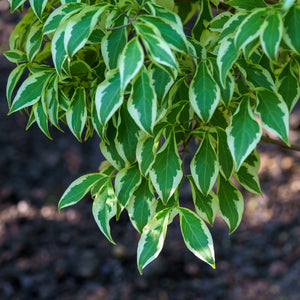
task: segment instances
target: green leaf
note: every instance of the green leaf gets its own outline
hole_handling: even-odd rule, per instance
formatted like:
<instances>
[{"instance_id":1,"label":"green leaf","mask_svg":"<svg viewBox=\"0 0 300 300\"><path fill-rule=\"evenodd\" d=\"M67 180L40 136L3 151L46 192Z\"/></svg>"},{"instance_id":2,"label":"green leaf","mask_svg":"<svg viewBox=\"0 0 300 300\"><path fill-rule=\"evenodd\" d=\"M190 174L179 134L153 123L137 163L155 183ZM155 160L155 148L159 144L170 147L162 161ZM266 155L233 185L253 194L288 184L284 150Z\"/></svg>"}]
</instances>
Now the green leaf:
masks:
<instances>
[{"instance_id":1,"label":"green leaf","mask_svg":"<svg viewBox=\"0 0 300 300\"><path fill-rule=\"evenodd\" d=\"M157 257L161 251L163 246L166 234L169 216L170 211L169 207L157 213L155 217L144 227L141 237L138 244L137 255L137 263L139 271L142 275L142 269L145 267Z\"/></svg>"},{"instance_id":2,"label":"green leaf","mask_svg":"<svg viewBox=\"0 0 300 300\"><path fill-rule=\"evenodd\" d=\"M106 65L108 69L113 69L119 67L119 60L122 53L126 45L128 36L127 29L125 28L120 28L120 29L108 31L102 40L101 45L101 51ZM123 16L120 16L113 24L113 26L122 26L127 24L128 20Z\"/></svg>"},{"instance_id":3,"label":"green leaf","mask_svg":"<svg viewBox=\"0 0 300 300\"><path fill-rule=\"evenodd\" d=\"M100 123L105 126L109 120L119 108L123 102L123 95L120 89L120 74L118 69L114 69L107 72L106 79L99 84L96 91L95 101L96 107L97 112Z\"/></svg>"},{"instance_id":4,"label":"green leaf","mask_svg":"<svg viewBox=\"0 0 300 300\"><path fill-rule=\"evenodd\" d=\"M85 4L83 3L68 3L57 8L53 11L47 19L44 24L43 31L44 34L48 34L54 32L60 25L65 19L65 16L72 12L73 14L77 11L85 6Z\"/></svg>"},{"instance_id":5,"label":"green leaf","mask_svg":"<svg viewBox=\"0 0 300 300\"><path fill-rule=\"evenodd\" d=\"M64 42L64 46L65 50L69 57L71 57L77 52L84 46L106 8L109 7L107 3L99 3L94 5L83 8L80 12L69 19L66 25L65 29Z\"/></svg>"},{"instance_id":6,"label":"green leaf","mask_svg":"<svg viewBox=\"0 0 300 300\"><path fill-rule=\"evenodd\" d=\"M287 11L287 10L291 9L290 8L296 0L283 0L283 2L282 9Z\"/></svg>"},{"instance_id":7,"label":"green leaf","mask_svg":"<svg viewBox=\"0 0 300 300\"><path fill-rule=\"evenodd\" d=\"M20 63L27 62L28 60L26 55L23 51L17 50L8 50L10 51L6 51L3 53L4 55L10 62L15 63Z\"/></svg>"},{"instance_id":8,"label":"green leaf","mask_svg":"<svg viewBox=\"0 0 300 300\"><path fill-rule=\"evenodd\" d=\"M42 20L42 15L48 1L46 0L29 0L30 5L36 16L41 20Z\"/></svg>"},{"instance_id":9,"label":"green leaf","mask_svg":"<svg viewBox=\"0 0 300 300\"><path fill-rule=\"evenodd\" d=\"M191 186L193 200L196 211L198 215L212 226L213 226L214 220L219 207L218 203L218 199L212 190L210 193L206 195L206 196L201 193L197 187L192 177L189 174L188 178L190 182Z\"/></svg>"},{"instance_id":10,"label":"green leaf","mask_svg":"<svg viewBox=\"0 0 300 300\"><path fill-rule=\"evenodd\" d=\"M136 163L128 167L123 169L116 175L115 182L115 188L118 201L118 203L122 205L124 207L126 207L134 191L137 189L141 182L142 178L137 164Z\"/></svg>"},{"instance_id":11,"label":"green leaf","mask_svg":"<svg viewBox=\"0 0 300 300\"><path fill-rule=\"evenodd\" d=\"M147 23L147 24L154 25L156 28L160 33L163 39L167 42L171 49L186 54L188 53L187 42L186 37L183 31L183 27L181 23L179 27L176 23L175 23L167 19L162 18L153 16L141 15L137 18L139 19Z\"/></svg>"},{"instance_id":12,"label":"green leaf","mask_svg":"<svg viewBox=\"0 0 300 300\"><path fill-rule=\"evenodd\" d=\"M115 244L111 236L109 222L116 214L116 207L117 201L111 181L107 179L107 181L101 188L98 194L95 198L93 203L92 210L95 221L101 231L105 236L111 243Z\"/></svg>"},{"instance_id":13,"label":"green leaf","mask_svg":"<svg viewBox=\"0 0 300 300\"><path fill-rule=\"evenodd\" d=\"M268 11L268 7L266 8L262 8L254 10L251 14L246 17L239 27L235 36L235 43L236 47L238 50L245 47L245 46L259 36L263 30L265 25L265 18L267 15Z\"/></svg>"},{"instance_id":14,"label":"green leaf","mask_svg":"<svg viewBox=\"0 0 300 300\"><path fill-rule=\"evenodd\" d=\"M229 148L227 142L227 136L225 130L219 127L217 127L218 140L217 141L217 155L218 159L219 169L221 173L225 179L229 179L231 176L234 170L234 164L232 156Z\"/></svg>"},{"instance_id":15,"label":"green leaf","mask_svg":"<svg viewBox=\"0 0 300 300\"><path fill-rule=\"evenodd\" d=\"M197 69L190 86L189 93L190 102L197 115L205 122L208 122L212 116L219 102L220 98L220 89L219 87L213 78L205 62L201 60L198 65Z\"/></svg>"},{"instance_id":16,"label":"green leaf","mask_svg":"<svg viewBox=\"0 0 300 300\"><path fill-rule=\"evenodd\" d=\"M58 205L58 209L60 210L65 207L75 204L81 200L91 189L98 181L103 180L103 178L108 176L98 173L90 173L92 174L87 174L80 177L73 182L71 184L64 193L61 198Z\"/></svg>"},{"instance_id":17,"label":"green leaf","mask_svg":"<svg viewBox=\"0 0 300 300\"><path fill-rule=\"evenodd\" d=\"M137 144L142 132L136 124L128 112L125 105L120 108L119 122L117 130L117 135L115 139L116 148L119 154L126 163L127 165L136 161L136 152Z\"/></svg>"},{"instance_id":18,"label":"green leaf","mask_svg":"<svg viewBox=\"0 0 300 300\"><path fill-rule=\"evenodd\" d=\"M210 232L207 227L205 223L192 211L186 208L180 207L178 209L180 217L180 225L182 234L186 245L189 250L196 256L203 261L215 268L215 257L214 253L213 242Z\"/></svg>"},{"instance_id":19,"label":"green leaf","mask_svg":"<svg viewBox=\"0 0 300 300\"><path fill-rule=\"evenodd\" d=\"M48 121L47 116L45 112L41 101L40 101L36 103L35 103L32 108L34 113L35 119L39 127L44 134L50 139L52 139L49 132L48 127Z\"/></svg>"},{"instance_id":20,"label":"green leaf","mask_svg":"<svg viewBox=\"0 0 300 300\"><path fill-rule=\"evenodd\" d=\"M138 232L142 233L143 229L149 222L153 218L155 210L154 211L156 201L151 183L147 179L143 178L139 186L133 193L129 201L127 208L128 212L131 222Z\"/></svg>"},{"instance_id":21,"label":"green leaf","mask_svg":"<svg viewBox=\"0 0 300 300\"><path fill-rule=\"evenodd\" d=\"M233 37L229 37L222 40L220 47L219 48L219 49L217 57L217 63L219 68L220 80L223 86L224 88L225 86L225 82L227 75L231 68L234 62L237 60L238 56L238 52L234 44L234 39Z\"/></svg>"},{"instance_id":22,"label":"green leaf","mask_svg":"<svg viewBox=\"0 0 300 300\"><path fill-rule=\"evenodd\" d=\"M300 37L298 32L298 28L300 28L300 9L299 5L295 5L290 8L290 9L286 15L284 21L284 31L283 38L285 42L288 46L299 54L300 54Z\"/></svg>"},{"instance_id":23,"label":"green leaf","mask_svg":"<svg viewBox=\"0 0 300 300\"><path fill-rule=\"evenodd\" d=\"M18 65L9 75L6 88L6 95L8 103L9 109L11 106L11 100L12 94L25 69L26 69L26 64L20 64L22 65Z\"/></svg>"},{"instance_id":24,"label":"green leaf","mask_svg":"<svg viewBox=\"0 0 300 300\"><path fill-rule=\"evenodd\" d=\"M26 51L29 61L32 61L35 57L36 55L39 51L42 44L43 38L43 34L42 27L43 29L43 24L38 21L39 22L36 22L32 25L28 34L27 40L26 43Z\"/></svg>"},{"instance_id":25,"label":"green leaf","mask_svg":"<svg viewBox=\"0 0 300 300\"><path fill-rule=\"evenodd\" d=\"M260 37L262 47L266 54L271 60L276 61L276 59L280 43L282 38L283 30L283 22L279 13L280 12L274 11L274 13L268 16L265 21L266 26L264 28Z\"/></svg>"},{"instance_id":26,"label":"green leaf","mask_svg":"<svg viewBox=\"0 0 300 300\"><path fill-rule=\"evenodd\" d=\"M231 125L226 129L228 145L235 163L236 170L238 170L243 162L248 156L256 147L262 135L262 131L256 119L250 106L250 99L246 95L242 100L232 118Z\"/></svg>"},{"instance_id":27,"label":"green leaf","mask_svg":"<svg viewBox=\"0 0 300 300\"><path fill-rule=\"evenodd\" d=\"M153 87L151 81L149 74L145 66L143 65L141 70L134 80L132 86L131 94L127 104L127 108L129 113L140 129L151 135L155 124L157 112L157 101L155 92Z\"/></svg>"},{"instance_id":28,"label":"green leaf","mask_svg":"<svg viewBox=\"0 0 300 300\"><path fill-rule=\"evenodd\" d=\"M136 150L136 157L139 164L139 166L141 173L145 176L147 175L155 160L155 153L158 146L158 144L153 137L149 137L146 133L139 139Z\"/></svg>"},{"instance_id":29,"label":"green leaf","mask_svg":"<svg viewBox=\"0 0 300 300\"><path fill-rule=\"evenodd\" d=\"M205 136L200 145L193 159L192 159L190 167L192 176L197 187L204 195L207 195L211 190L217 178L219 169L218 171L217 157L214 149L211 143L209 135L205 135Z\"/></svg>"},{"instance_id":30,"label":"green leaf","mask_svg":"<svg viewBox=\"0 0 300 300\"><path fill-rule=\"evenodd\" d=\"M261 120L263 127L278 135L285 143L289 145L288 130L289 132L289 111L287 106L282 97L279 93L275 93L263 88L256 89L257 95L258 104L255 111L259 116Z\"/></svg>"},{"instance_id":31,"label":"green leaf","mask_svg":"<svg viewBox=\"0 0 300 300\"><path fill-rule=\"evenodd\" d=\"M183 173L181 169L181 160L178 153L174 132L171 132L163 145L156 155L155 161L150 171L150 175L151 181L156 190L157 193L164 203L165 205L169 199L175 191L179 184L183 176Z\"/></svg>"},{"instance_id":32,"label":"green leaf","mask_svg":"<svg viewBox=\"0 0 300 300\"><path fill-rule=\"evenodd\" d=\"M124 91L129 83L137 74L140 70L144 64L144 51L137 37L132 38L130 42L126 44L126 46L123 51L119 61L120 79L121 90Z\"/></svg>"},{"instance_id":33,"label":"green leaf","mask_svg":"<svg viewBox=\"0 0 300 300\"><path fill-rule=\"evenodd\" d=\"M53 74L53 71L44 70L33 74L26 79L22 84L17 92L9 112L9 114L30 106L38 102L41 97L44 88L47 84L50 78Z\"/></svg>"},{"instance_id":34,"label":"green leaf","mask_svg":"<svg viewBox=\"0 0 300 300\"><path fill-rule=\"evenodd\" d=\"M290 113L294 107L299 99L300 97L300 86L298 82L297 78L294 72L293 71L291 64L288 64L284 69L282 73L284 74L282 77L279 75L280 78L277 85L278 87L278 93L280 94L287 105Z\"/></svg>"},{"instance_id":35,"label":"green leaf","mask_svg":"<svg viewBox=\"0 0 300 300\"><path fill-rule=\"evenodd\" d=\"M241 222L242 216L244 209L244 202L243 197L239 190L232 184L230 180L227 181L220 175L218 179L217 195L219 200L219 212L221 216L224 220L228 226L230 230L229 234L233 233L237 228Z\"/></svg>"},{"instance_id":36,"label":"green leaf","mask_svg":"<svg viewBox=\"0 0 300 300\"><path fill-rule=\"evenodd\" d=\"M239 0L232 0L228 2L227 3L227 4L239 10L246 10L246 11L255 9L267 7L267 4L262 0L249 0L245 1Z\"/></svg>"},{"instance_id":37,"label":"green leaf","mask_svg":"<svg viewBox=\"0 0 300 300\"><path fill-rule=\"evenodd\" d=\"M66 120L69 127L71 131L78 140L81 141L81 137L87 118L86 97L86 92L84 88L80 87L76 89L71 101L71 105L66 113Z\"/></svg>"}]
</instances>

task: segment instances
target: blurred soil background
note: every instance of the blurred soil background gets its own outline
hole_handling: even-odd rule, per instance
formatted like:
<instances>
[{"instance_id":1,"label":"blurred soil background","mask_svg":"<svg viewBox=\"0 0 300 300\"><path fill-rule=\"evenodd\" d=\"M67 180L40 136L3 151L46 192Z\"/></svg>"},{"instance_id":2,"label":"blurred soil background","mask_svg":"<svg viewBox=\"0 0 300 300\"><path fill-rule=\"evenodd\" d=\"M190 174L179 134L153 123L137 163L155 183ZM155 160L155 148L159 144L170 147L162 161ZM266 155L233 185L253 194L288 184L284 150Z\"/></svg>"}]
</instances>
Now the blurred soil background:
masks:
<instances>
[{"instance_id":1,"label":"blurred soil background","mask_svg":"<svg viewBox=\"0 0 300 300\"><path fill-rule=\"evenodd\" d=\"M101 158L99 154L99 140L96 136L84 144L78 143L67 128L64 134L52 129L53 141L48 140L34 124L26 133L27 116L17 113L7 118L8 109L5 94L5 87L8 75L15 66L7 62L1 52L0 57L0 299L77 300L120 299L162 300L239 299L259 299L300 300L300 152L286 150L273 145L260 145L261 167L259 173L263 193L263 197L243 191L245 198L245 213L239 229L230 237L223 221L218 218L211 230L215 244L216 260L216 270L201 262L186 249L181 237L178 218L169 228L164 248L159 257L145 269L143 277L139 275L136 265L136 252L139 236L129 223L126 213L122 214L120 221L116 224L112 221L112 235L118 246L111 245L102 235L93 219L90 199L86 198L73 207L65 209L58 215L57 206L59 198L70 183L83 174L97 171ZM19 17L17 13L10 15L7 1L0 0L0 51L7 50L9 35ZM300 105L292 112L290 139L292 143L300 145ZM181 202L186 204L192 202L190 190L186 187L181 196Z\"/></svg>"}]
</instances>

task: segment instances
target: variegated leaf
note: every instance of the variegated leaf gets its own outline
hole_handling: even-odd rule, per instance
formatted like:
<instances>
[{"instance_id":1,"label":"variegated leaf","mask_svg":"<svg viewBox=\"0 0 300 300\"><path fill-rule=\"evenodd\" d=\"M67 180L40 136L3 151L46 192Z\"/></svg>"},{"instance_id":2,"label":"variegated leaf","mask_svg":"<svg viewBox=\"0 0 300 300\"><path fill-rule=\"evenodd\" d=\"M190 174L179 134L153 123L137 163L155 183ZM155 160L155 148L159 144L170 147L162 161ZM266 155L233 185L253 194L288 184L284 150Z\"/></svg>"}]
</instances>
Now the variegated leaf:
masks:
<instances>
[{"instance_id":1,"label":"variegated leaf","mask_svg":"<svg viewBox=\"0 0 300 300\"><path fill-rule=\"evenodd\" d=\"M117 133L115 140L116 148L119 154L126 163L127 165L136 161L136 152L137 144L142 132L136 124L128 112L125 105L120 108L120 123L118 124Z\"/></svg>"},{"instance_id":2,"label":"variegated leaf","mask_svg":"<svg viewBox=\"0 0 300 300\"><path fill-rule=\"evenodd\" d=\"M126 168L122 169L116 176L115 181L115 188L118 201L118 203L122 205L124 207L126 207L134 191L137 189L141 182L142 178L137 164L135 163Z\"/></svg>"},{"instance_id":3,"label":"variegated leaf","mask_svg":"<svg viewBox=\"0 0 300 300\"><path fill-rule=\"evenodd\" d=\"M32 25L28 34L27 40L26 43L26 51L29 61L32 61L35 57L39 50L42 44L43 38L43 34L42 27L43 29L43 24L38 21L39 22L36 22Z\"/></svg>"},{"instance_id":4,"label":"variegated leaf","mask_svg":"<svg viewBox=\"0 0 300 300\"><path fill-rule=\"evenodd\" d=\"M210 27L209 27L211 31L215 31L220 32L224 29L224 26L231 17L232 17L232 13L228 11L226 11L219 14L212 19L210 23Z\"/></svg>"},{"instance_id":5,"label":"variegated leaf","mask_svg":"<svg viewBox=\"0 0 300 300\"><path fill-rule=\"evenodd\" d=\"M163 246L166 234L169 216L170 211L169 207L159 212L155 216L144 228L138 244L137 255L137 263L139 271L142 274L143 267L145 267L157 257L161 251Z\"/></svg>"},{"instance_id":6,"label":"variegated leaf","mask_svg":"<svg viewBox=\"0 0 300 300\"><path fill-rule=\"evenodd\" d=\"M114 69L107 72L106 79L99 84L96 91L95 100L96 108L99 120L102 125L105 126L109 120L119 108L123 102L123 95L120 89L120 74L118 69Z\"/></svg>"},{"instance_id":7,"label":"variegated leaf","mask_svg":"<svg viewBox=\"0 0 300 300\"><path fill-rule=\"evenodd\" d=\"M149 137L146 133L139 139L136 150L136 157L139 164L139 166L141 173L145 176L147 175L155 160L155 153L158 146L158 142L155 142L155 140L153 137Z\"/></svg>"},{"instance_id":8,"label":"variegated leaf","mask_svg":"<svg viewBox=\"0 0 300 300\"><path fill-rule=\"evenodd\" d=\"M83 3L68 3L57 8L52 12L45 22L43 28L43 33L45 34L49 34L57 30L57 29L60 25L65 19L66 16L71 13L73 14L77 11L85 6L85 4Z\"/></svg>"},{"instance_id":9,"label":"variegated leaf","mask_svg":"<svg viewBox=\"0 0 300 300\"><path fill-rule=\"evenodd\" d=\"M224 179L229 179L233 173L234 169L234 162L229 148L227 142L227 137L226 132L223 128L217 127L218 140L217 141L217 153L219 168L220 173L226 178Z\"/></svg>"},{"instance_id":10,"label":"variegated leaf","mask_svg":"<svg viewBox=\"0 0 300 300\"><path fill-rule=\"evenodd\" d=\"M58 93L58 77L56 74L50 81L47 87L42 95L42 102L44 102L46 107L47 114L50 121L54 126L60 130L60 127L58 121L59 119L58 114L59 110Z\"/></svg>"},{"instance_id":11,"label":"variegated leaf","mask_svg":"<svg viewBox=\"0 0 300 300\"><path fill-rule=\"evenodd\" d=\"M235 43L236 47L238 50L242 48L259 36L263 30L266 24L265 21L265 17L267 16L269 7L266 8L256 9L246 17L239 27L236 33L235 38Z\"/></svg>"},{"instance_id":12,"label":"variegated leaf","mask_svg":"<svg viewBox=\"0 0 300 300\"><path fill-rule=\"evenodd\" d=\"M234 174L234 176L243 187L252 193L262 195L259 180L257 173L258 169L257 171L256 165L252 166L254 165L249 164L247 158L244 163L241 166L238 172ZM252 159L253 158L250 158L250 163Z\"/></svg>"},{"instance_id":13,"label":"variegated leaf","mask_svg":"<svg viewBox=\"0 0 300 300\"><path fill-rule=\"evenodd\" d=\"M203 220L192 211L186 208L180 207L178 209L180 217L180 224L181 230L184 240L187 247L193 254L203 261L207 263L215 269L215 257L214 253L213 242L210 232L207 227Z\"/></svg>"},{"instance_id":14,"label":"variegated leaf","mask_svg":"<svg viewBox=\"0 0 300 300\"><path fill-rule=\"evenodd\" d=\"M228 37L234 33L235 33L239 26L247 16L247 13L245 12L238 12L232 16L224 25L222 31L220 35L220 40L221 42L223 38Z\"/></svg>"},{"instance_id":15,"label":"variegated leaf","mask_svg":"<svg viewBox=\"0 0 300 300\"><path fill-rule=\"evenodd\" d=\"M99 192L95 198L93 203L92 210L95 221L101 231L105 236L111 243L115 244L111 236L110 229L109 221L116 215L116 207L117 201L111 181L108 179L106 183L102 186Z\"/></svg>"},{"instance_id":16,"label":"variegated leaf","mask_svg":"<svg viewBox=\"0 0 300 300\"><path fill-rule=\"evenodd\" d=\"M297 5L292 6L286 15L284 21L284 31L283 38L285 42L288 46L299 54L300 54L300 37L298 32L298 28L300 28L300 9L299 4Z\"/></svg>"},{"instance_id":17,"label":"variegated leaf","mask_svg":"<svg viewBox=\"0 0 300 300\"><path fill-rule=\"evenodd\" d=\"M105 140L102 140L100 144L100 149L105 158L118 170L122 170L125 166L125 162L124 161L119 154L116 148L115 139L117 132L117 130L114 125L112 121L109 121L107 127L105 135ZM103 132L102 135L104 134Z\"/></svg>"},{"instance_id":18,"label":"variegated leaf","mask_svg":"<svg viewBox=\"0 0 300 300\"><path fill-rule=\"evenodd\" d=\"M235 163L236 170L238 170L243 162L248 156L256 147L262 135L262 131L256 119L250 106L250 101L249 97L244 97L238 107L232 118L231 125L226 129L228 145Z\"/></svg>"},{"instance_id":19,"label":"variegated leaf","mask_svg":"<svg viewBox=\"0 0 300 300\"><path fill-rule=\"evenodd\" d=\"M8 1L10 4L11 8L11 12L13 12L21 6L23 5L26 0L8 0Z\"/></svg>"},{"instance_id":20,"label":"variegated leaf","mask_svg":"<svg viewBox=\"0 0 300 300\"><path fill-rule=\"evenodd\" d=\"M162 18L153 16L141 15L138 18L143 21L151 25L154 25L160 33L163 39L167 42L171 49L186 54L188 53L187 42L186 37L183 31L183 27L181 23L179 27L176 23L175 23L167 19Z\"/></svg>"},{"instance_id":21,"label":"variegated leaf","mask_svg":"<svg viewBox=\"0 0 300 300\"><path fill-rule=\"evenodd\" d=\"M245 1L237 0L232 0L228 2L227 3L227 4L239 10L245 10L247 11L259 8L263 8L268 6L267 5L263 0L249 0Z\"/></svg>"},{"instance_id":22,"label":"variegated leaf","mask_svg":"<svg viewBox=\"0 0 300 300\"><path fill-rule=\"evenodd\" d=\"M282 76L279 75L279 80L277 85L278 87L278 93L280 94L287 105L289 110L289 112L291 112L296 104L300 97L300 86L296 76L294 72L293 71L291 64L288 64L280 74L282 74Z\"/></svg>"},{"instance_id":23,"label":"variegated leaf","mask_svg":"<svg viewBox=\"0 0 300 300\"><path fill-rule=\"evenodd\" d=\"M35 119L39 127L44 134L50 139L52 139L49 132L48 125L48 121L47 116L44 110L43 105L41 101L39 101L33 105L32 108L34 113Z\"/></svg>"},{"instance_id":24,"label":"variegated leaf","mask_svg":"<svg viewBox=\"0 0 300 300\"><path fill-rule=\"evenodd\" d=\"M193 200L196 211L199 216L208 223L212 226L213 226L214 220L219 207L218 203L218 199L216 195L215 195L213 191L210 191L206 196L201 193L199 189L197 187L192 177L189 174L188 178L190 182L192 193Z\"/></svg>"},{"instance_id":25,"label":"variegated leaf","mask_svg":"<svg viewBox=\"0 0 300 300\"><path fill-rule=\"evenodd\" d=\"M126 88L130 81L135 77L142 67L144 63L144 51L137 37L132 38L130 42L126 44L126 46L123 51L119 61L120 79L121 91L125 91Z\"/></svg>"},{"instance_id":26,"label":"variegated leaf","mask_svg":"<svg viewBox=\"0 0 300 300\"><path fill-rule=\"evenodd\" d=\"M94 5L88 6L82 9L80 12L69 19L65 28L64 42L64 46L65 50L69 57L72 57L79 50L84 46L106 8L108 7L108 3L99 3Z\"/></svg>"},{"instance_id":27,"label":"variegated leaf","mask_svg":"<svg viewBox=\"0 0 300 300\"><path fill-rule=\"evenodd\" d=\"M211 190L217 178L219 170L218 168L217 157L214 149L211 143L209 135L206 135L202 141L193 159L192 159L190 167L192 176L197 187L204 195L207 195Z\"/></svg>"},{"instance_id":28,"label":"variegated leaf","mask_svg":"<svg viewBox=\"0 0 300 300\"><path fill-rule=\"evenodd\" d=\"M232 37L228 37L223 40L222 41L220 46L219 49L217 57L217 63L219 68L220 80L223 86L224 88L225 86L225 82L227 75L231 68L234 62L237 60L238 56L238 52L234 44L234 38Z\"/></svg>"},{"instance_id":29,"label":"variegated leaf","mask_svg":"<svg viewBox=\"0 0 300 300\"><path fill-rule=\"evenodd\" d=\"M237 228L241 222L242 216L244 209L244 202L243 197L239 190L232 184L230 180L226 180L220 175L218 179L217 195L219 200L219 212L221 216L229 227L229 234L233 233Z\"/></svg>"},{"instance_id":30,"label":"variegated leaf","mask_svg":"<svg viewBox=\"0 0 300 300\"><path fill-rule=\"evenodd\" d=\"M269 71L260 65L247 63L243 61L239 61L238 66L247 81L247 82L253 89L261 87L265 88L271 91L276 92L276 87L271 75L270 75Z\"/></svg>"},{"instance_id":31,"label":"variegated leaf","mask_svg":"<svg viewBox=\"0 0 300 300\"><path fill-rule=\"evenodd\" d=\"M11 100L12 94L15 88L23 73L26 68L26 64L20 64L22 65L18 65L9 75L6 88L6 95L8 103L9 109L11 106Z\"/></svg>"},{"instance_id":32,"label":"variegated leaf","mask_svg":"<svg viewBox=\"0 0 300 300\"><path fill-rule=\"evenodd\" d=\"M6 51L3 53L6 58L11 62L14 63L23 63L28 61L28 59L26 55L23 51L19 50L8 50L10 51Z\"/></svg>"},{"instance_id":33,"label":"variegated leaf","mask_svg":"<svg viewBox=\"0 0 300 300\"><path fill-rule=\"evenodd\" d=\"M69 127L71 131L78 140L81 141L81 137L87 118L86 97L86 93L85 88L81 87L76 89L71 101L70 107L66 113L66 120Z\"/></svg>"},{"instance_id":34,"label":"variegated leaf","mask_svg":"<svg viewBox=\"0 0 300 300\"><path fill-rule=\"evenodd\" d=\"M155 91L155 93L157 96L157 101L158 107L162 107L161 106L165 97L172 85L173 85L174 81L170 74L163 69L159 67L154 64L152 64L149 72L151 79L151 81Z\"/></svg>"},{"instance_id":35,"label":"variegated leaf","mask_svg":"<svg viewBox=\"0 0 300 300\"><path fill-rule=\"evenodd\" d=\"M126 45L128 37L128 33L126 28L120 28L116 30L107 31L101 43L101 50L103 57L105 63L108 69L116 69L119 65L119 60L124 49ZM112 26L122 26L128 23L128 19L121 15L113 24ZM132 68L133 63L130 67Z\"/></svg>"},{"instance_id":36,"label":"variegated leaf","mask_svg":"<svg viewBox=\"0 0 300 300\"><path fill-rule=\"evenodd\" d=\"M261 34L260 38L262 47L266 54L272 61L276 61L276 59L280 43L282 38L283 30L283 22L280 15L278 11L274 11L274 13L273 13L266 18L265 22L266 24Z\"/></svg>"},{"instance_id":37,"label":"variegated leaf","mask_svg":"<svg viewBox=\"0 0 300 300\"><path fill-rule=\"evenodd\" d=\"M22 84L17 92L11 107L9 113L10 114L17 111L32 105L38 102L41 97L44 88L47 84L50 78L54 73L52 70L45 70L33 74L26 79Z\"/></svg>"},{"instance_id":38,"label":"variegated leaf","mask_svg":"<svg viewBox=\"0 0 300 300\"><path fill-rule=\"evenodd\" d=\"M132 87L131 94L127 104L127 108L129 113L140 129L151 135L155 124L157 112L157 101L156 94L152 85L150 77L148 72L145 66L143 65L140 72L135 78L133 82Z\"/></svg>"},{"instance_id":39,"label":"variegated leaf","mask_svg":"<svg viewBox=\"0 0 300 300\"><path fill-rule=\"evenodd\" d=\"M36 16L41 20L42 20L42 15L48 1L49 0L29 0L30 5Z\"/></svg>"},{"instance_id":40,"label":"variegated leaf","mask_svg":"<svg viewBox=\"0 0 300 300\"><path fill-rule=\"evenodd\" d=\"M62 24L56 31L52 39L51 48L52 57L55 68L58 74L62 77L63 69L63 65L67 58L67 54L64 48L64 42L63 44L65 33L65 28Z\"/></svg>"},{"instance_id":41,"label":"variegated leaf","mask_svg":"<svg viewBox=\"0 0 300 300\"><path fill-rule=\"evenodd\" d=\"M212 116L220 100L220 89L219 87L213 78L205 62L201 60L198 65L197 69L190 86L189 93L190 102L197 115L205 122L208 122Z\"/></svg>"},{"instance_id":42,"label":"variegated leaf","mask_svg":"<svg viewBox=\"0 0 300 300\"><path fill-rule=\"evenodd\" d=\"M175 139L175 134L173 132L168 135L168 138L158 152L156 156L155 161L150 172L150 177L153 185L157 193L162 200L166 204L169 199L175 191L179 184L183 176L183 173L181 167L181 160L179 156ZM168 162L166 165L166 161Z\"/></svg>"},{"instance_id":43,"label":"variegated leaf","mask_svg":"<svg viewBox=\"0 0 300 300\"><path fill-rule=\"evenodd\" d=\"M285 143L289 145L289 140L288 136L289 128L289 111L287 106L282 97L279 93L272 92L264 88L260 88L256 90L258 103L255 111L259 116L261 120L263 127L278 135Z\"/></svg>"},{"instance_id":44,"label":"variegated leaf","mask_svg":"<svg viewBox=\"0 0 300 300\"><path fill-rule=\"evenodd\" d=\"M155 209L154 211L156 201L151 183L147 179L143 178L139 186L133 193L131 197L127 206L128 215L129 215L131 222L135 228L141 234L143 229L154 216Z\"/></svg>"},{"instance_id":45,"label":"variegated leaf","mask_svg":"<svg viewBox=\"0 0 300 300\"><path fill-rule=\"evenodd\" d=\"M98 173L90 173L92 174L87 174L80 177L73 182L71 184L64 193L61 198L58 205L58 209L60 210L65 207L75 204L81 200L91 189L99 180L103 180L103 178L108 176Z\"/></svg>"},{"instance_id":46,"label":"variegated leaf","mask_svg":"<svg viewBox=\"0 0 300 300\"><path fill-rule=\"evenodd\" d=\"M169 46L162 38L157 30L153 32L155 33L158 32L158 36L157 34L155 35L151 33L145 33L147 32L141 30L142 26L141 24L137 23L135 27L140 35L147 50L149 51L150 57L153 61L159 65L162 65L170 68L173 69L173 75L177 70L178 66L177 61L172 51ZM152 30L152 28L150 27L143 26L143 28L148 28Z\"/></svg>"}]
</instances>

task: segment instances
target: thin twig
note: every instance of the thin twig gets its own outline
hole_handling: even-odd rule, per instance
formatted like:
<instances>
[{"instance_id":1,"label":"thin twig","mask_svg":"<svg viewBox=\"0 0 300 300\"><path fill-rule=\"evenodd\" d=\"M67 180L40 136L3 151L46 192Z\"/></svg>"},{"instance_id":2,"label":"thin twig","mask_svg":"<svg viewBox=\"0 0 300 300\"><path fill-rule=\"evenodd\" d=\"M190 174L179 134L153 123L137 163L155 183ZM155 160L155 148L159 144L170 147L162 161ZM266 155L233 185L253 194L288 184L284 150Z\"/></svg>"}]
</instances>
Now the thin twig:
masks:
<instances>
[{"instance_id":1,"label":"thin twig","mask_svg":"<svg viewBox=\"0 0 300 300\"><path fill-rule=\"evenodd\" d=\"M290 146L287 145L283 142L282 141L273 139L267 135L263 135L261 138L261 140L262 142L272 144L277 145L283 148L290 150L299 151L300 153L300 146L291 144Z\"/></svg>"}]
</instances>

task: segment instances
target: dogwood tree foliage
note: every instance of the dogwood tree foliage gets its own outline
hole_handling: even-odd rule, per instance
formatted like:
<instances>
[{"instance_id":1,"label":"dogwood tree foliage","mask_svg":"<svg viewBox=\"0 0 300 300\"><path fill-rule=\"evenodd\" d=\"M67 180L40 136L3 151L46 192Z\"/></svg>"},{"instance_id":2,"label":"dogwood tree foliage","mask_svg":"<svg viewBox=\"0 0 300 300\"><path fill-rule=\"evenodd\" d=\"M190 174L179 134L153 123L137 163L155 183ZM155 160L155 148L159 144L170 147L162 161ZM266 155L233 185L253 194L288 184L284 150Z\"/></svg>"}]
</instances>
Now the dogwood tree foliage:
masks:
<instances>
[{"instance_id":1,"label":"dogwood tree foliage","mask_svg":"<svg viewBox=\"0 0 300 300\"><path fill-rule=\"evenodd\" d=\"M101 231L113 243L109 223L112 218L118 219L125 209L133 226L141 235L137 251L137 264L140 271L158 256L163 246L169 224L179 215L182 235L187 248L214 268L215 264L213 242L207 223L212 226L218 212L233 233L241 222L244 206L243 196L231 178L253 193L262 194L257 174L260 162L256 147L262 137L262 127L274 133L289 146L289 115L300 96L299 76L300 70L300 1L290 0L275 1L251 0L212 1L166 0L51 0L29 0L30 7L11 35L9 43L10 49L4 55L17 65L8 78L7 91L9 114L22 110L28 113L28 128L35 122L50 139L49 125L61 130L61 124L65 122L79 142L97 134L101 139L100 150L108 162L98 172L81 176L71 184L60 199L59 209L75 204L90 192L93 202L92 213ZM187 208L180 203L179 195L184 176L190 184L193 201ZM11 11L22 10L26 0L10 0ZM184 163L187 152L193 156L190 164ZM26 78L17 90L17 83L25 73Z\"/></svg>"}]
</instances>

